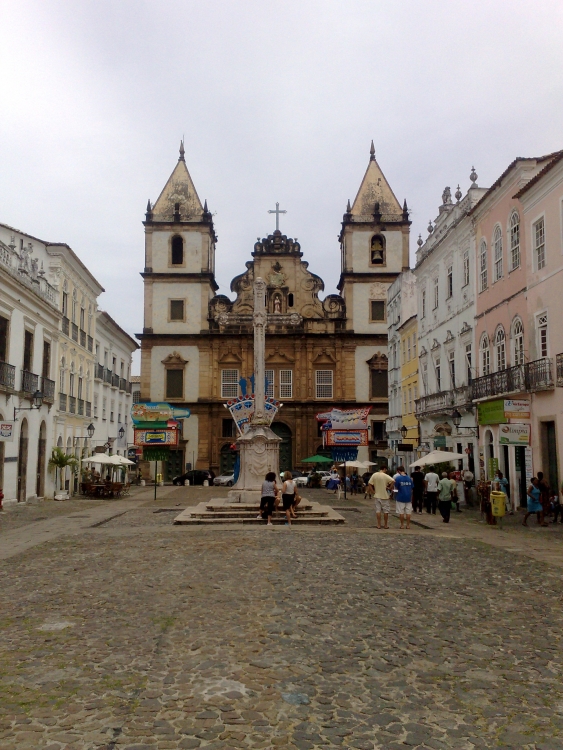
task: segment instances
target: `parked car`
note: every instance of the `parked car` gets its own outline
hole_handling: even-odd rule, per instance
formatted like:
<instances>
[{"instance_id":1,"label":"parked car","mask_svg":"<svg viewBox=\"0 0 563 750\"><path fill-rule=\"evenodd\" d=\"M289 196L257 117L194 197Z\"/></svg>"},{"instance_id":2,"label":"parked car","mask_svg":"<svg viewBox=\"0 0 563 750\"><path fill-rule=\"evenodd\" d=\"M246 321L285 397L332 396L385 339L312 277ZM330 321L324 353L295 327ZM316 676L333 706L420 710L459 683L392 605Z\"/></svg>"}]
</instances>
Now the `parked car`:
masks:
<instances>
[{"instance_id":1,"label":"parked car","mask_svg":"<svg viewBox=\"0 0 563 750\"><path fill-rule=\"evenodd\" d=\"M294 479L296 486L301 487L307 486L309 477L308 475L302 475Z\"/></svg>"},{"instance_id":2,"label":"parked car","mask_svg":"<svg viewBox=\"0 0 563 750\"><path fill-rule=\"evenodd\" d=\"M211 485L215 475L211 470L191 470L179 476L174 477L172 481L173 485L184 485L185 481L189 479L190 485L202 485L206 479Z\"/></svg>"},{"instance_id":3,"label":"parked car","mask_svg":"<svg viewBox=\"0 0 563 750\"><path fill-rule=\"evenodd\" d=\"M330 478L330 472L328 471L317 471L319 472L315 472L321 476L321 487L325 488L327 483Z\"/></svg>"},{"instance_id":4,"label":"parked car","mask_svg":"<svg viewBox=\"0 0 563 750\"><path fill-rule=\"evenodd\" d=\"M300 477L304 477L303 473L297 470L291 470L292 478L295 480ZM284 471L280 471L280 478L283 482Z\"/></svg>"},{"instance_id":5,"label":"parked car","mask_svg":"<svg viewBox=\"0 0 563 750\"><path fill-rule=\"evenodd\" d=\"M234 482L234 475L231 471L231 473L224 474L214 478L213 483L214 486L226 486L231 487Z\"/></svg>"}]
</instances>

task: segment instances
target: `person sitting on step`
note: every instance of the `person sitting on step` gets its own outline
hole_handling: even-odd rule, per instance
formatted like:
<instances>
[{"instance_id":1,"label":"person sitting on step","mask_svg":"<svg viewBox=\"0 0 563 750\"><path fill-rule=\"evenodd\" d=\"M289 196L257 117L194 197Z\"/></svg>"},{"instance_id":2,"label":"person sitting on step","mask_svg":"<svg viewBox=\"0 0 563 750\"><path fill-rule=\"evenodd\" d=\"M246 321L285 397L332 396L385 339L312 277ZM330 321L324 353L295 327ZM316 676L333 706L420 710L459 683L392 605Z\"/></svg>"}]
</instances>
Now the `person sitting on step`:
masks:
<instances>
[{"instance_id":1,"label":"person sitting on step","mask_svg":"<svg viewBox=\"0 0 563 750\"><path fill-rule=\"evenodd\" d=\"M260 507L260 514L256 518L267 520L267 526L273 526L272 517L276 503L277 496L279 491L276 482L276 474L273 472L268 472L265 477L265 481L262 483L262 487Z\"/></svg>"}]
</instances>

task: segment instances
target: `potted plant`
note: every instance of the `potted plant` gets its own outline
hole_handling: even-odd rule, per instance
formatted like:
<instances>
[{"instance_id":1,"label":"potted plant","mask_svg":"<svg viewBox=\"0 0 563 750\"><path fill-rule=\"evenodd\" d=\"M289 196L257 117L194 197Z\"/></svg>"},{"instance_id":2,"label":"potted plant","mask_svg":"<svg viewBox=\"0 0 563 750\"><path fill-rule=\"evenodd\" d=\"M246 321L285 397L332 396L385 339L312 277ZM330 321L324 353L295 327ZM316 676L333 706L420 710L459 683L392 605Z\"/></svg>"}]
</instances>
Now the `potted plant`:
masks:
<instances>
[{"instance_id":1,"label":"potted plant","mask_svg":"<svg viewBox=\"0 0 563 750\"><path fill-rule=\"evenodd\" d=\"M55 489L59 485L59 493L55 492L55 498L62 498L67 494L61 485L64 474L64 470L69 467L74 475L78 472L79 463L77 458L71 454L66 454L60 447L54 447L48 465L50 470L55 470Z\"/></svg>"}]
</instances>

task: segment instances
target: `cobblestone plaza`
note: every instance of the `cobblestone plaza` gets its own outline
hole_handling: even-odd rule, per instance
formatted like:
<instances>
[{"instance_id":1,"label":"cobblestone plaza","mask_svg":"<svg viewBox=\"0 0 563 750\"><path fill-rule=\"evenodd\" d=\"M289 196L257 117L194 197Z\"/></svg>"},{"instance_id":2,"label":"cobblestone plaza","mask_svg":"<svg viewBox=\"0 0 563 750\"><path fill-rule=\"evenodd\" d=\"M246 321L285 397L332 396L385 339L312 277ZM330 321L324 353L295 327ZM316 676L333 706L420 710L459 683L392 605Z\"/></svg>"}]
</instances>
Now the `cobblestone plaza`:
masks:
<instances>
[{"instance_id":1,"label":"cobblestone plaza","mask_svg":"<svg viewBox=\"0 0 563 750\"><path fill-rule=\"evenodd\" d=\"M404 748L520 748L554 750L563 746L563 708L561 622L561 528L522 529L517 519L501 530L487 529L473 513L455 514L449 527L441 527L425 514L410 531L400 531L394 516L389 531L377 530L371 504L361 498L337 499L322 490L309 492L307 497L345 509L346 526L333 528L176 527L171 522L178 510L224 490L164 487L155 504L151 488L137 490L132 498L113 502L77 500L11 509L1 516L0 555L0 747L4 750L111 750L165 750L175 748Z\"/></svg>"}]
</instances>

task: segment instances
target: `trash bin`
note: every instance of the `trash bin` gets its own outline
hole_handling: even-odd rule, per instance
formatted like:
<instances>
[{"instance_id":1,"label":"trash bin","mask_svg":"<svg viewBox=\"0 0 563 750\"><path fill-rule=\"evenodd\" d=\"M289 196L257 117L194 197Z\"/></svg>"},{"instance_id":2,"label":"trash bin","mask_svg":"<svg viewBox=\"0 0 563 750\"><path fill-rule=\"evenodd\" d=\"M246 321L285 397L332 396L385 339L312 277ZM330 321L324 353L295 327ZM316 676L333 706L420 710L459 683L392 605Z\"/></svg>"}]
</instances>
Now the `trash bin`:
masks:
<instances>
[{"instance_id":1,"label":"trash bin","mask_svg":"<svg viewBox=\"0 0 563 750\"><path fill-rule=\"evenodd\" d=\"M506 510L506 501L507 497L505 493L500 491L491 491L490 495L492 516L497 517L504 517Z\"/></svg>"}]
</instances>

